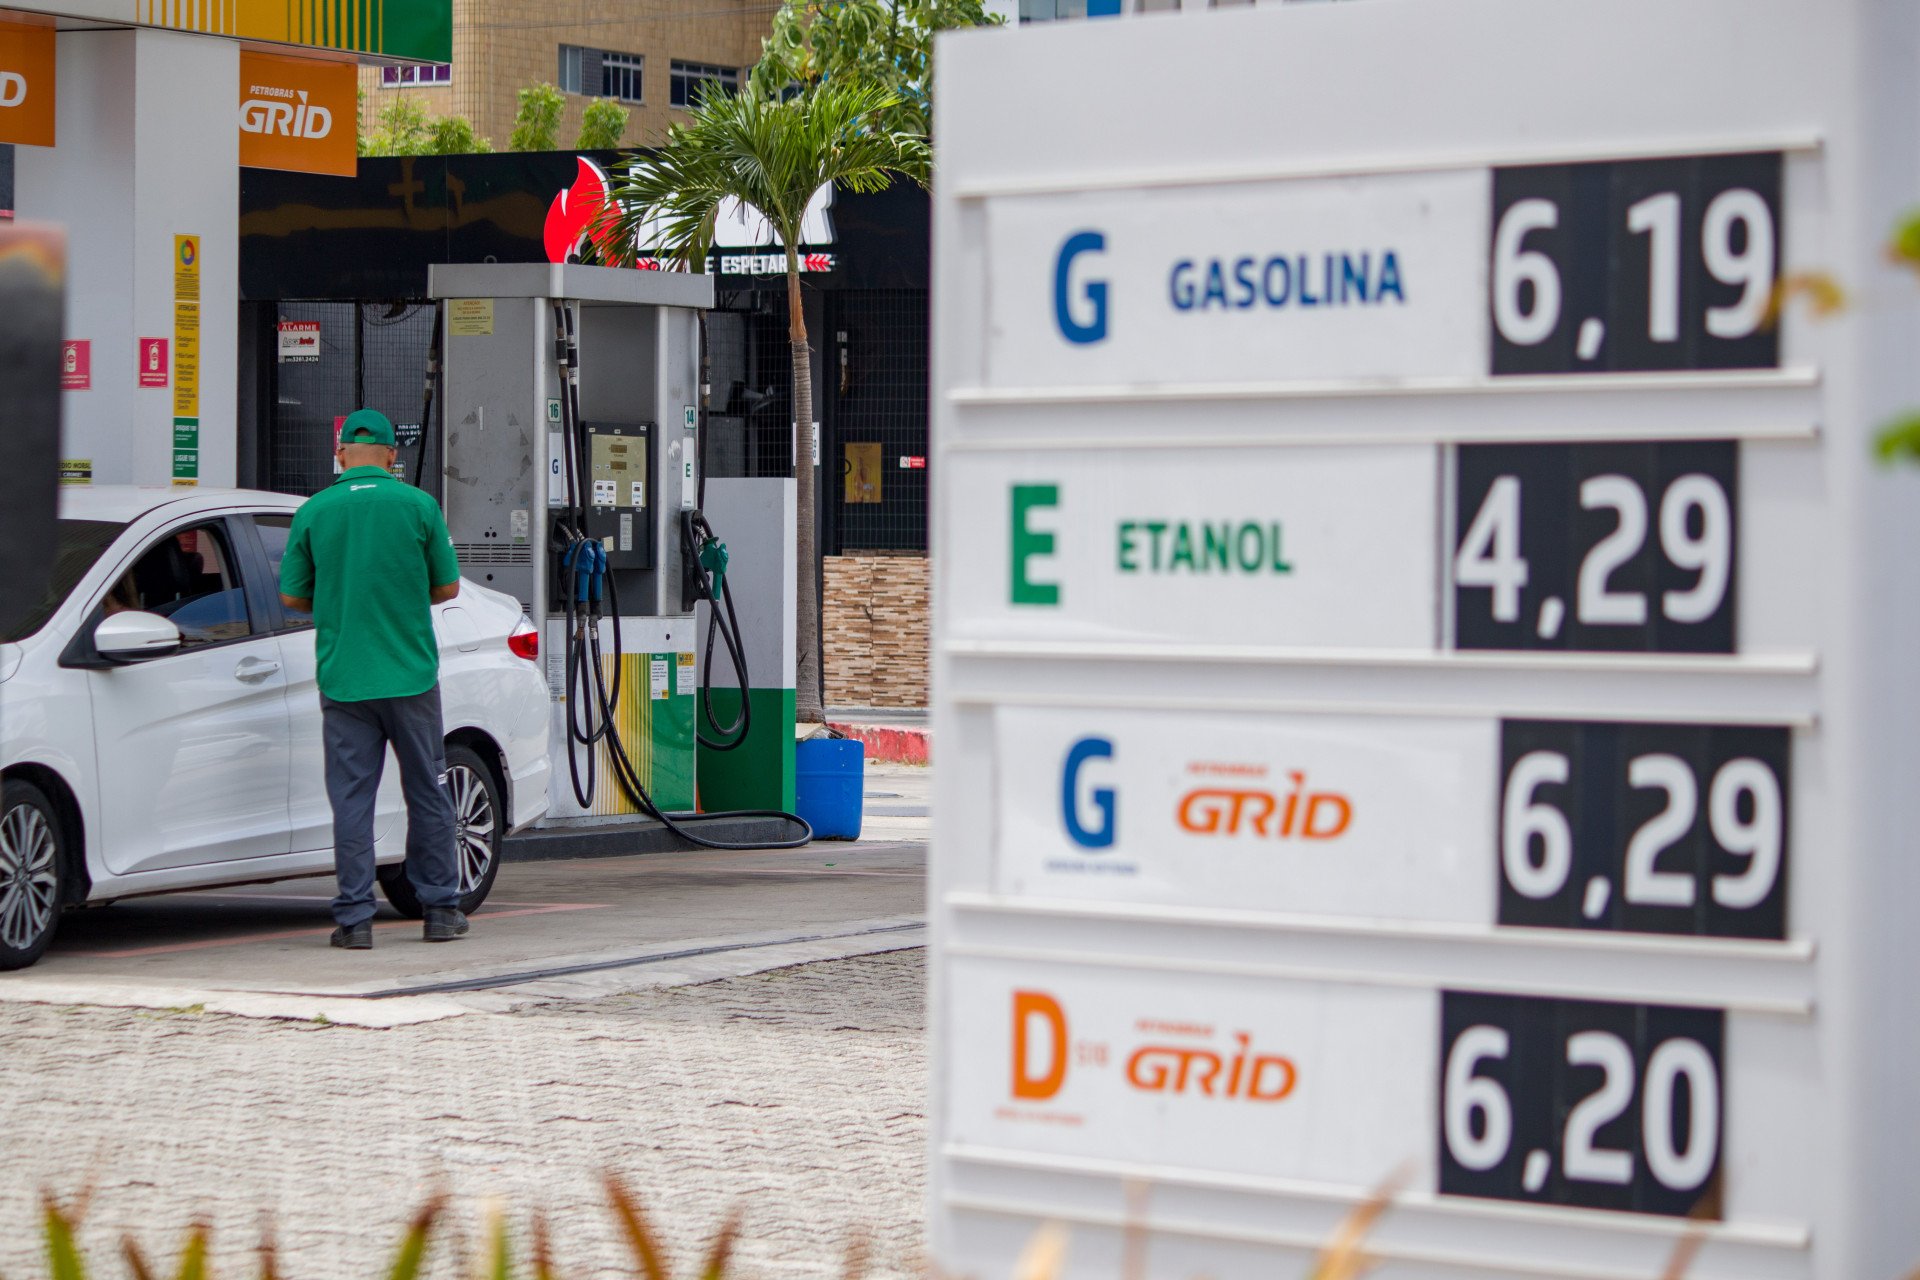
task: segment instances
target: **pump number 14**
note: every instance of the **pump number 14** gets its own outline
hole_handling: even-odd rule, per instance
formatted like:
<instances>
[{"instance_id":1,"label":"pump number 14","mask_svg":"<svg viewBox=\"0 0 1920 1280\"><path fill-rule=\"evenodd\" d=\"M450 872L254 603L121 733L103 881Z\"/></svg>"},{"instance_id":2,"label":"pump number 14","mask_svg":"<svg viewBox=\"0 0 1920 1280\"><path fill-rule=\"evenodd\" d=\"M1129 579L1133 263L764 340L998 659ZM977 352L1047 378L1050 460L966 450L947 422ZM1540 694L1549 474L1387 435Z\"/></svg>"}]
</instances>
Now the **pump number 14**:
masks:
<instances>
[{"instance_id":1,"label":"pump number 14","mask_svg":"<svg viewBox=\"0 0 1920 1280\"><path fill-rule=\"evenodd\" d=\"M1457 452L1452 568L1455 647L1463 649L1607 651L1730 654L1735 652L1738 529L1737 444L1730 441L1664 441L1639 443L1464 445Z\"/></svg>"}]
</instances>

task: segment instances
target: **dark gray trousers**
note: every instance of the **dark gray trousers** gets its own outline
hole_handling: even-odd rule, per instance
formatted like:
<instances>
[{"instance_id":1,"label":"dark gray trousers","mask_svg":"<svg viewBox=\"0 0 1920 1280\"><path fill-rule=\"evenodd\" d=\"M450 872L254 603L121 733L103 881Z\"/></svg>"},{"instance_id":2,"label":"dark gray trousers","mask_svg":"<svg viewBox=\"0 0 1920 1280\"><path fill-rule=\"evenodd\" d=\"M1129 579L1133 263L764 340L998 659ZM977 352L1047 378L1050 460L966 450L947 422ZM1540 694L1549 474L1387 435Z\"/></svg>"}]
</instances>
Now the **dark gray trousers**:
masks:
<instances>
[{"instance_id":1,"label":"dark gray trousers","mask_svg":"<svg viewBox=\"0 0 1920 1280\"><path fill-rule=\"evenodd\" d=\"M411 697L341 702L322 696L326 785L332 810L338 895L331 904L337 924L352 927L375 915L374 816L387 745L394 747L407 810L406 873L423 907L455 907L459 898L453 809L446 787L441 702L438 686Z\"/></svg>"}]
</instances>

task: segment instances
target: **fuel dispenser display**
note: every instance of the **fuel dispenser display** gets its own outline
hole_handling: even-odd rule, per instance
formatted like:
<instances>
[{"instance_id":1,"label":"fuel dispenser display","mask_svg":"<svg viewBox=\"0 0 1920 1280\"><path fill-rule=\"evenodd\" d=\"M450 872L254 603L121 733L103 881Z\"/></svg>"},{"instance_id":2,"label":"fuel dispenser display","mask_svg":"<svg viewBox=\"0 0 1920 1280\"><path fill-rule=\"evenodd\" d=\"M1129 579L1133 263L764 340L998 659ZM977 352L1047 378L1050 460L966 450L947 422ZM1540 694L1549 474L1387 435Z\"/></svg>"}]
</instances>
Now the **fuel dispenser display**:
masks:
<instances>
[{"instance_id":1,"label":"fuel dispenser display","mask_svg":"<svg viewBox=\"0 0 1920 1280\"><path fill-rule=\"evenodd\" d=\"M603 543L610 569L648 569L655 566L655 545L649 515L649 451L653 430L651 424L582 423L581 429L587 442L590 491L587 519L587 535Z\"/></svg>"}]
</instances>

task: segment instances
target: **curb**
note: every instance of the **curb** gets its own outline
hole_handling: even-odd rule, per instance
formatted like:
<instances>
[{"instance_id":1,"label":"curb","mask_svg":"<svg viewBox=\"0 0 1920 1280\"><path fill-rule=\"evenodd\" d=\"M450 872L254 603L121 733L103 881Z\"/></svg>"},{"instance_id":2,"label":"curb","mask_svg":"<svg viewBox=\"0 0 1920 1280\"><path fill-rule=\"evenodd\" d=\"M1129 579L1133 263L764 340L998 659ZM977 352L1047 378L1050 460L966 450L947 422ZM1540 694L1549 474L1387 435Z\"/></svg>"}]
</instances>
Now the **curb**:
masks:
<instances>
[{"instance_id":1,"label":"curb","mask_svg":"<svg viewBox=\"0 0 1920 1280\"><path fill-rule=\"evenodd\" d=\"M930 764L931 732L923 728L907 728L846 722L829 722L830 728L848 738L859 740L865 744L865 757L870 761L924 765Z\"/></svg>"}]
</instances>

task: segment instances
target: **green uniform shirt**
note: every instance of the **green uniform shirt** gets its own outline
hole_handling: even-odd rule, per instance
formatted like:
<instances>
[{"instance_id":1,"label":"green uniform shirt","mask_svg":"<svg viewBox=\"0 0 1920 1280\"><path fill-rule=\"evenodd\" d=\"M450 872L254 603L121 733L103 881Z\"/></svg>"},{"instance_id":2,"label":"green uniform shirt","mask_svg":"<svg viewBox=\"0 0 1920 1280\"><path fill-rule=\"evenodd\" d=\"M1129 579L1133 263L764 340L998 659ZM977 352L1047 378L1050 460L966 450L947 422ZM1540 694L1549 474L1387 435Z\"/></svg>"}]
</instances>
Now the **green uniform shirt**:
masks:
<instances>
[{"instance_id":1,"label":"green uniform shirt","mask_svg":"<svg viewBox=\"0 0 1920 1280\"><path fill-rule=\"evenodd\" d=\"M454 582L459 576L457 558L440 510L432 497L375 466L349 468L327 489L310 498L295 514L281 568L280 591L287 596L312 599L317 648L317 682L322 693L335 701L349 702L418 695L437 684L438 650L430 607L430 588Z\"/></svg>"}]
</instances>

